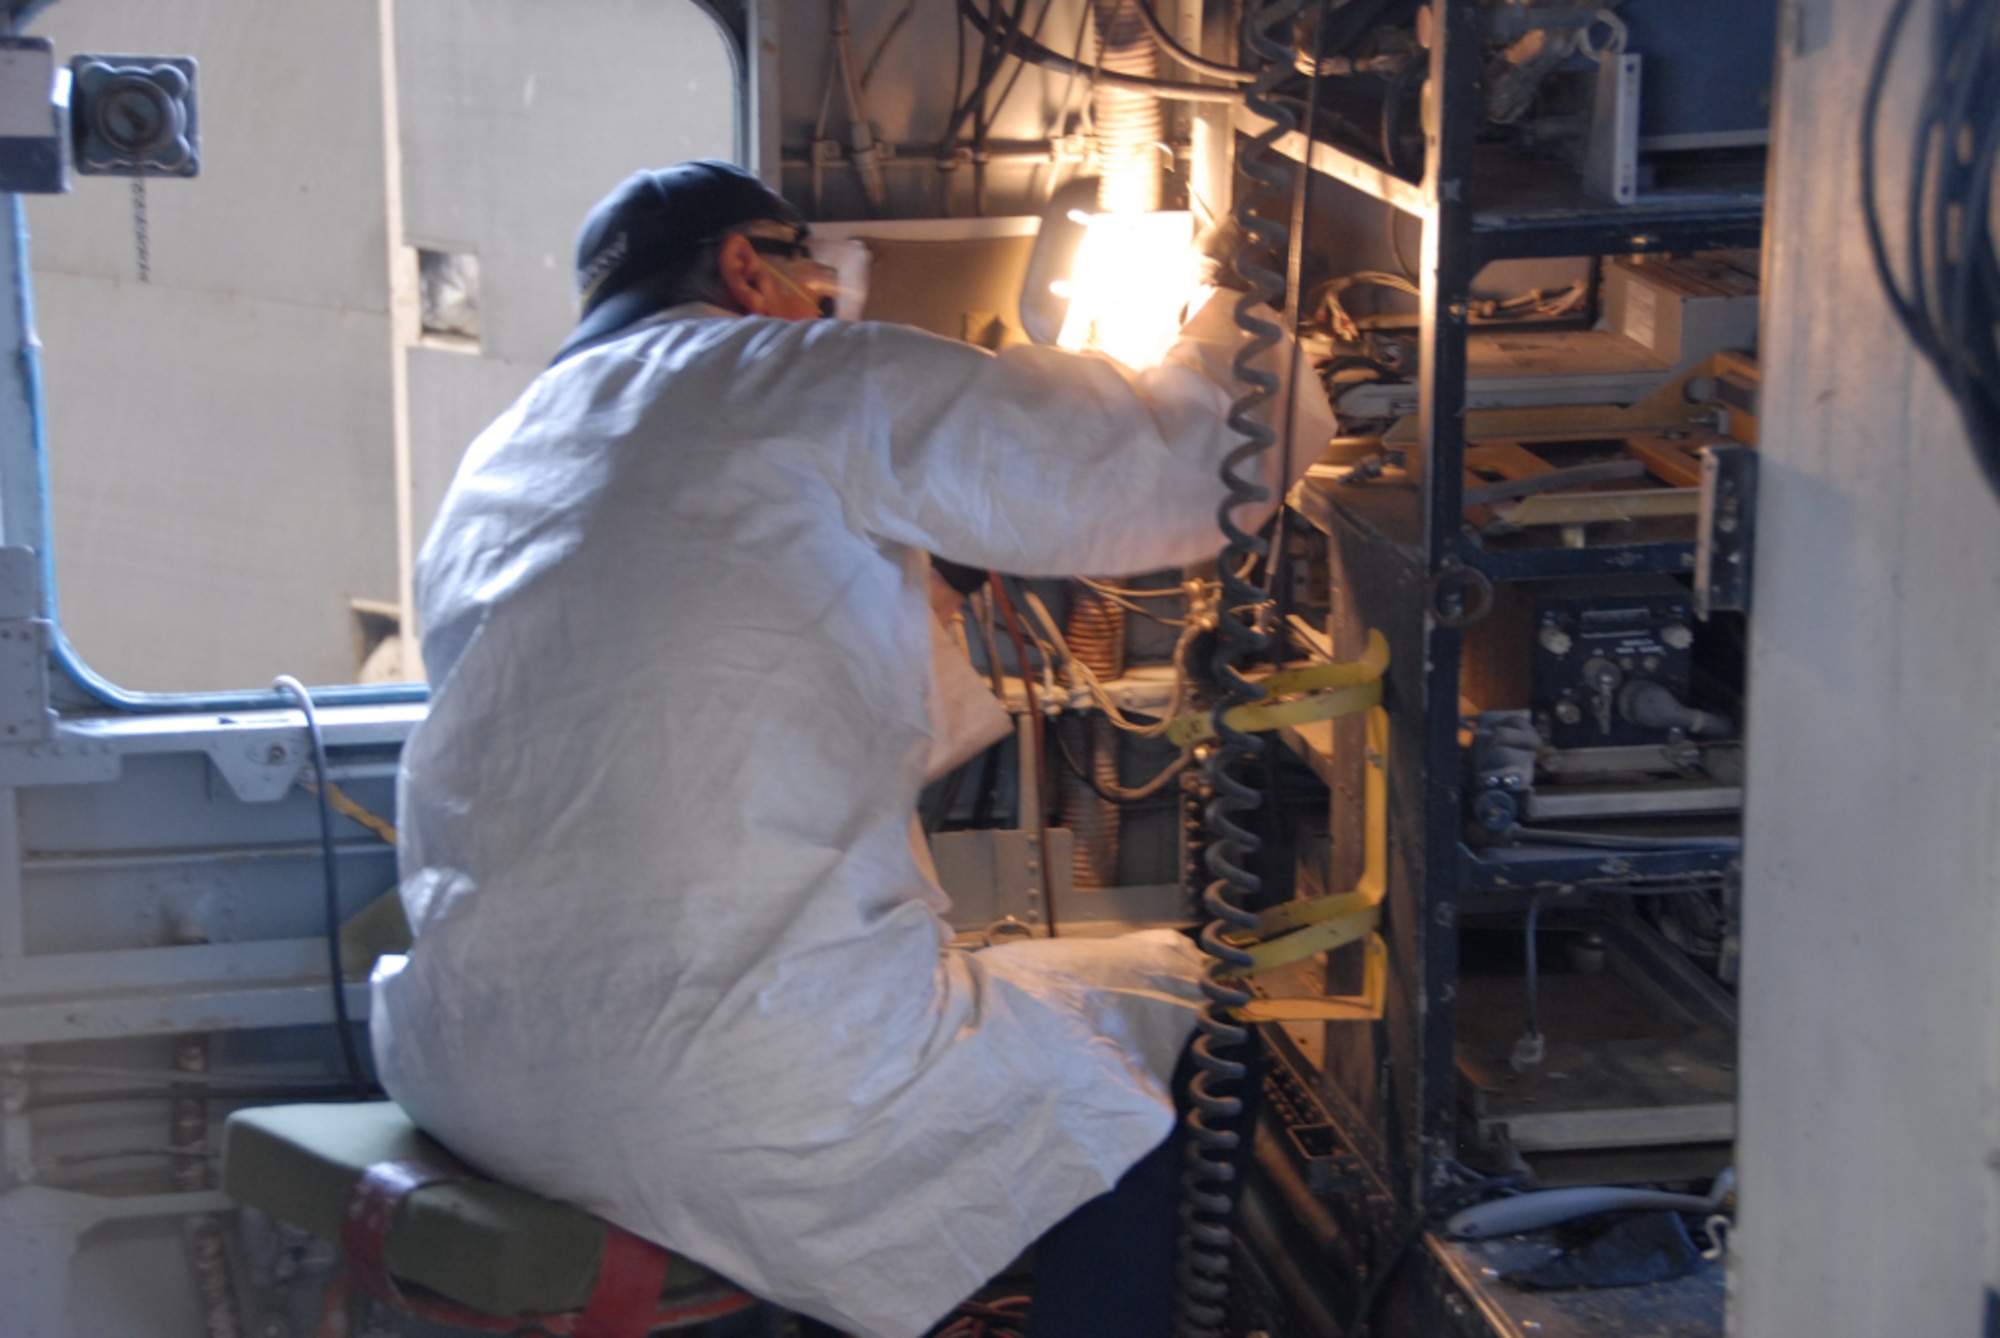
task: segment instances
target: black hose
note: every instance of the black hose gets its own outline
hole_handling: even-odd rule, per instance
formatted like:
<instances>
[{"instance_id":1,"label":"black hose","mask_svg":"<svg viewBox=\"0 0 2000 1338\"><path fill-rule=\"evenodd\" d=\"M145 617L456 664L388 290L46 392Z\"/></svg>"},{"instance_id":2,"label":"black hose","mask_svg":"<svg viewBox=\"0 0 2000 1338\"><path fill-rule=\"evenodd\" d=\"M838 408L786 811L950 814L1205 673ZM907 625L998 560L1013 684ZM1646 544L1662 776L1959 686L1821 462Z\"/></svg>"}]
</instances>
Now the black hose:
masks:
<instances>
[{"instance_id":1,"label":"black hose","mask_svg":"<svg viewBox=\"0 0 2000 1338\"><path fill-rule=\"evenodd\" d=\"M1017 61L1005 84L1001 88L988 117L989 122L998 119L1009 101L1022 73L1028 67L1026 62ZM1044 0L1033 24L1028 30L1027 35L1030 40L1038 40L1052 8L1054 0ZM980 142L983 149L985 141L983 134ZM1019 27L1017 18L1014 26Z\"/></svg>"},{"instance_id":2,"label":"black hose","mask_svg":"<svg viewBox=\"0 0 2000 1338\"><path fill-rule=\"evenodd\" d=\"M1089 769L1078 760L1059 729L1051 732L1056 741L1058 751L1070 773L1100 799L1111 804L1130 807L1148 804L1170 779L1183 771L1189 759L1186 754L1169 765L1144 786L1109 788L1093 776Z\"/></svg>"},{"instance_id":3,"label":"black hose","mask_svg":"<svg viewBox=\"0 0 2000 1338\"><path fill-rule=\"evenodd\" d=\"M1526 1183L1521 1177L1502 1177L1456 1186L1446 1191L1425 1211L1412 1220L1387 1257L1373 1273L1357 1305L1352 1319L1342 1332L1344 1338L1366 1338L1374 1312L1410 1250L1431 1223L1442 1219L1483 1195L1509 1193Z\"/></svg>"},{"instance_id":4,"label":"black hose","mask_svg":"<svg viewBox=\"0 0 2000 1338\"><path fill-rule=\"evenodd\" d=\"M1244 101L1244 93L1236 89L1120 74L1058 53L1016 31L1000 35L1002 48L1008 55L1059 71L1088 74L1098 85L1131 89L1177 100L1236 104ZM959 0L961 12L984 34L992 36L997 26L990 17L979 12L972 0Z\"/></svg>"},{"instance_id":5,"label":"black hose","mask_svg":"<svg viewBox=\"0 0 2000 1338\"><path fill-rule=\"evenodd\" d=\"M1412 82L1426 71L1424 62L1413 59L1402 66L1391 79L1384 96L1381 114L1381 138L1384 163L1392 173L1407 180L1421 175L1421 163L1414 171L1404 164L1399 150L1403 103ZM1394 230L1399 221L1392 204L1389 219L1391 247L1396 245ZM1402 264L1399 252L1398 263ZM1408 267L1402 266L1407 274Z\"/></svg>"},{"instance_id":6,"label":"black hose","mask_svg":"<svg viewBox=\"0 0 2000 1338\"><path fill-rule=\"evenodd\" d=\"M352 1023L345 995L345 971L340 939L339 883L330 790L330 772L322 729L309 691L295 678L285 674L274 679L273 687L294 697L304 715L312 752L321 838L323 874L323 908L332 1001L341 1053L351 1089L358 1094L370 1090L352 1034Z\"/></svg>"},{"instance_id":7,"label":"black hose","mask_svg":"<svg viewBox=\"0 0 2000 1338\"><path fill-rule=\"evenodd\" d=\"M1347 54L1375 24L1393 0L1357 0L1338 8L1316 41L1316 56Z\"/></svg>"},{"instance_id":8,"label":"black hose","mask_svg":"<svg viewBox=\"0 0 2000 1338\"><path fill-rule=\"evenodd\" d=\"M1877 146L1883 92L1914 1L1898 0L1884 25L1864 94L1861 118L1861 184L1864 219L1873 264L1887 299L1920 353L1935 367L1957 404L1976 460L1990 487L2000 494L2000 312L2000 266L1990 228L1996 160L2000 160L2000 0L1937 0L1932 6L1932 50L1929 79L1915 122L1905 214L1907 279L1899 276L1891 262L1878 211Z\"/></svg>"},{"instance_id":9,"label":"black hose","mask_svg":"<svg viewBox=\"0 0 2000 1338\"><path fill-rule=\"evenodd\" d=\"M926 837L936 834L955 806L965 780L977 762L978 758L970 758L941 779L932 799L923 816L922 829Z\"/></svg>"},{"instance_id":10,"label":"black hose","mask_svg":"<svg viewBox=\"0 0 2000 1338\"><path fill-rule=\"evenodd\" d=\"M1175 62L1192 71L1240 84L1250 83L1256 78L1255 74L1230 65L1208 60L1186 50L1166 29L1159 19L1150 0L1134 0L1134 4L1156 47Z\"/></svg>"},{"instance_id":11,"label":"black hose","mask_svg":"<svg viewBox=\"0 0 2000 1338\"><path fill-rule=\"evenodd\" d=\"M992 26L979 24L975 17L975 25L981 27L982 39L978 70L971 91L961 100L955 96L954 105L938 147L938 165L943 211L948 214L950 202L946 174L957 168L952 156L959 144L960 131L975 107L983 107L993 79L999 68L1002 44ZM958 29L960 40L958 76L961 86L963 79L963 22ZM969 17L974 15L970 0L961 0L961 12Z\"/></svg>"},{"instance_id":12,"label":"black hose","mask_svg":"<svg viewBox=\"0 0 2000 1338\"><path fill-rule=\"evenodd\" d=\"M1503 837L1506 842L1523 841L1541 844L1565 845L1598 849L1640 851L1665 850L1739 850L1742 843L1740 837L1691 837L1685 838L1608 835L1520 825L1515 825L1505 830Z\"/></svg>"}]
</instances>

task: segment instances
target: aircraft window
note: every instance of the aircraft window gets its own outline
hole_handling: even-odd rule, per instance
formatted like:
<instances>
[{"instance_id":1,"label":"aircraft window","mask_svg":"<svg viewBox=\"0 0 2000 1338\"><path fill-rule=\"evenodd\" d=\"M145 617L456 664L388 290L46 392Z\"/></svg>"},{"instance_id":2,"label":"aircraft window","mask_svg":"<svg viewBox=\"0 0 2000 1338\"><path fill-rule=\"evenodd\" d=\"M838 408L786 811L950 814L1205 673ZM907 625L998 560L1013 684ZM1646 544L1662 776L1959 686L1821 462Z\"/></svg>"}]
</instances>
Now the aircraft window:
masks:
<instances>
[{"instance_id":1,"label":"aircraft window","mask_svg":"<svg viewBox=\"0 0 2000 1338\"><path fill-rule=\"evenodd\" d=\"M53 40L59 61L81 52L186 54L197 58L202 173L194 180L79 176L68 195L31 197L27 212L46 389L53 556L62 626L82 663L122 689L167 693L263 688L282 672L319 685L420 678L416 656L399 654L404 572L467 444L544 366L572 324L571 245L588 205L631 171L694 157L737 157L735 61L720 27L692 0L428 0L380 5L396 19L385 43L376 5L333 0L273 6L266 0L93 0L51 7L32 27ZM395 98L384 98L381 72L394 57ZM394 264L386 237L401 216Z\"/></svg>"}]
</instances>

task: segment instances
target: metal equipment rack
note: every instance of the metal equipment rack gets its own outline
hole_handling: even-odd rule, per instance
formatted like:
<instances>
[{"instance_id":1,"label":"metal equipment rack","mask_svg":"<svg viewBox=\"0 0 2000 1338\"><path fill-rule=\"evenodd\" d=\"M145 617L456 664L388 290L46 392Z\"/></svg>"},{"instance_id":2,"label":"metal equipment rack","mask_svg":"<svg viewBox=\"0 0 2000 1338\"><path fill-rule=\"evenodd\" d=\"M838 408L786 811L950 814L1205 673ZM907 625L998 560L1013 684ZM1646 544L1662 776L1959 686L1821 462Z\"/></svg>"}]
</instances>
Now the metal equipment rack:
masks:
<instances>
[{"instance_id":1,"label":"metal equipment rack","mask_svg":"<svg viewBox=\"0 0 2000 1338\"><path fill-rule=\"evenodd\" d=\"M1260 1256L1303 1233L1332 1264L1319 1291L1341 1325L1399 1248L1410 1253L1369 1333L1516 1334L1499 1307L1466 1294L1466 1270L1449 1265L1441 1243L1414 1235L1445 1181L1441 1165L1457 1155L1455 1056L1461 912L1516 901L1528 887L1722 872L1738 855L1699 847L1621 852L1540 846L1476 852L1462 840L1460 681L1465 625L1494 583L1634 572L1693 573L1695 543L1653 541L1588 547L1496 548L1464 523L1469 310L1474 277L1491 260L1757 247L1762 237L1762 191L1598 204L1552 167L1500 160L1474 144L1480 121L1479 0L1433 0L1424 178L1412 182L1367 159L1295 133L1278 143L1279 151L1422 222L1420 440L1408 463L1414 487L1309 481L1294 498L1294 514L1323 533L1351 588L1336 596L1333 655L1348 657L1338 600L1348 598L1349 626L1380 628L1393 648L1385 699L1391 717L1391 856L1383 929L1390 948L1389 996L1381 1023L1329 1031L1323 1055L1303 1056L1299 1035L1270 1026L1282 1082L1315 1072L1259 1143L1259 1164L1288 1160L1287 1181L1249 1209L1244 1226ZM1342 749L1360 746L1352 732L1334 747L1335 770ZM1300 1204L1300 1183L1310 1184L1318 1206Z\"/></svg>"}]
</instances>

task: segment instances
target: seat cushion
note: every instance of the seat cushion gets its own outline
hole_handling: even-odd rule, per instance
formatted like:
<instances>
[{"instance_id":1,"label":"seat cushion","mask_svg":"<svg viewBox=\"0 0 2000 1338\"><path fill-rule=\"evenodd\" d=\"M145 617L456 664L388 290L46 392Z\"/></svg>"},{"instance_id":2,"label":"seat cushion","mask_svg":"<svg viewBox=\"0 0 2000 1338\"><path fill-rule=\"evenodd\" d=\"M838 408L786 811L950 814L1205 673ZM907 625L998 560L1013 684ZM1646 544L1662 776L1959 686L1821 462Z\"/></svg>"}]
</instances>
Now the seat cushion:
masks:
<instances>
[{"instance_id":1,"label":"seat cushion","mask_svg":"<svg viewBox=\"0 0 2000 1338\"><path fill-rule=\"evenodd\" d=\"M496 1315L562 1312L582 1307L595 1282L605 1224L582 1210L477 1176L418 1189L403 1205L391 1226L384 1255L391 1274L467 1306ZM396 1102L266 1106L236 1111L225 1123L223 1189L231 1197L322 1238L338 1242L347 1198L364 1168L386 1160L419 1160L456 1164L447 1151L417 1128ZM673 1297L722 1285L717 1276L675 1255L663 1294Z\"/></svg>"}]
</instances>

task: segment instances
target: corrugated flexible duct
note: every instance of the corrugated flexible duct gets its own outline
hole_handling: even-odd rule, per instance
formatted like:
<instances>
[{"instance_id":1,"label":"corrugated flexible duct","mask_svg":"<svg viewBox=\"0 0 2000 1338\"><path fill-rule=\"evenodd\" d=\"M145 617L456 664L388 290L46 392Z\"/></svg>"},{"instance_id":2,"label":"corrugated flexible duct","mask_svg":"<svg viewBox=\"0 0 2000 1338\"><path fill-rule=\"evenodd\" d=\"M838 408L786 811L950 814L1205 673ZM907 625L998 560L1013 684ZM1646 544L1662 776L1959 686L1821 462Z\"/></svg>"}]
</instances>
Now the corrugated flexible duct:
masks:
<instances>
[{"instance_id":1,"label":"corrugated flexible duct","mask_svg":"<svg viewBox=\"0 0 2000 1338\"><path fill-rule=\"evenodd\" d=\"M1160 209L1162 182L1160 143L1164 135L1162 103L1151 93L1099 85L1092 101L1100 159L1099 210L1114 213L1152 212ZM1137 0L1093 0L1094 17L1101 41L1100 64L1107 71L1150 78L1157 77L1158 53L1137 10Z\"/></svg>"}]
</instances>

